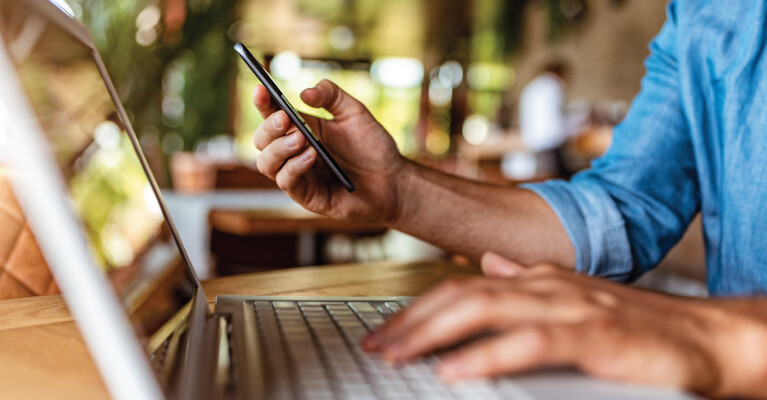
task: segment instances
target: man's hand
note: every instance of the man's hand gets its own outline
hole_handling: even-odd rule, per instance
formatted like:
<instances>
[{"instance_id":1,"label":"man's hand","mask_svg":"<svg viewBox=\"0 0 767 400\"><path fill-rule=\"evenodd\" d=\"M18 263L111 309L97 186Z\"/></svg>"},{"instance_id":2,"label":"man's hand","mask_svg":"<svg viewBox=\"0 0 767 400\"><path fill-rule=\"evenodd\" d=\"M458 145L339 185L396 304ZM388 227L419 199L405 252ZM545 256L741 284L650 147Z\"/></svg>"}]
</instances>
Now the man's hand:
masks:
<instances>
[{"instance_id":1,"label":"man's hand","mask_svg":"<svg viewBox=\"0 0 767 400\"><path fill-rule=\"evenodd\" d=\"M254 103L266 120L258 128L254 135L255 146L262 151L257 160L258 170L271 179L294 200L308 210L336 218L375 222L396 229L432 243L449 251L477 259L488 249L527 263L552 262L565 266L575 265L575 251L563 226L552 209L541 197L527 190L506 187L468 180L411 162L400 155L391 137L362 104L329 81L323 80L314 88L305 90L300 97L310 106L326 108L333 116L332 121L304 115L304 119L356 185L356 191L350 194L337 181L284 112L279 110L264 87L257 86L254 93ZM522 229L509 229L509 227L526 227Z\"/></svg>"},{"instance_id":2,"label":"man's hand","mask_svg":"<svg viewBox=\"0 0 767 400\"><path fill-rule=\"evenodd\" d=\"M263 85L257 86L254 92L254 104L266 120L259 126L254 135L255 146L261 151L256 163L260 172L271 179L294 200L311 211L335 217L391 223L398 217L398 193L405 180L401 177L408 164L398 151L392 138L362 104L328 80L323 80L316 87L305 90L301 95L302 100L310 106L326 108L334 117L330 120L303 115L309 126L357 186L357 190L350 194L338 182L303 136L292 124L286 113L278 108Z\"/></svg>"},{"instance_id":3,"label":"man's hand","mask_svg":"<svg viewBox=\"0 0 767 400\"><path fill-rule=\"evenodd\" d=\"M446 282L419 299L409 308L362 342L366 350L383 351L385 358L397 363L452 345L485 333L494 334L447 355L440 365L439 372L447 380L518 373L544 367L576 367L585 372L599 377L681 388L713 396L767 397L767 322L723 303L674 297L617 285L604 280L580 276L551 265L541 265L528 268L490 254L483 256L483 270L494 277Z\"/></svg>"}]
</instances>

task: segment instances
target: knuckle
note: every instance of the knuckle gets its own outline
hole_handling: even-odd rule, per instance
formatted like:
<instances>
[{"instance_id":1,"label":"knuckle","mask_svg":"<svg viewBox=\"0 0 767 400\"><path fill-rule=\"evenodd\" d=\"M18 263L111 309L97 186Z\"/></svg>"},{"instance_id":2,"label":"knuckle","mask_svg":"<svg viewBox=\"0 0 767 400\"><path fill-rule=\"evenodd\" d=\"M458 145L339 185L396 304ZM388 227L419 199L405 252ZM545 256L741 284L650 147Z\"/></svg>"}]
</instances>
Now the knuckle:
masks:
<instances>
[{"instance_id":1,"label":"knuckle","mask_svg":"<svg viewBox=\"0 0 767 400\"><path fill-rule=\"evenodd\" d=\"M494 348L488 345L483 352L483 357L486 361L487 365L484 372L488 375L499 375L503 373L507 362L508 353L502 351L498 351Z\"/></svg>"},{"instance_id":2,"label":"knuckle","mask_svg":"<svg viewBox=\"0 0 767 400\"><path fill-rule=\"evenodd\" d=\"M534 279L535 285L549 292L555 293L562 294L570 293L572 288L570 284L559 277L550 275L537 275Z\"/></svg>"},{"instance_id":3,"label":"knuckle","mask_svg":"<svg viewBox=\"0 0 767 400\"><path fill-rule=\"evenodd\" d=\"M496 303L498 299L498 294L490 290L486 289L483 289L478 291L473 295L473 299L475 307L482 309Z\"/></svg>"},{"instance_id":4,"label":"knuckle","mask_svg":"<svg viewBox=\"0 0 767 400\"><path fill-rule=\"evenodd\" d=\"M261 172L263 174L267 173L266 172L264 165L263 154L264 153L260 154L259 154L256 159L256 167L260 173Z\"/></svg>"},{"instance_id":5,"label":"knuckle","mask_svg":"<svg viewBox=\"0 0 767 400\"><path fill-rule=\"evenodd\" d=\"M595 290L588 293L589 300L593 303L609 309L616 308L618 305L619 301L618 297L614 294L607 291L601 290Z\"/></svg>"},{"instance_id":6,"label":"knuckle","mask_svg":"<svg viewBox=\"0 0 767 400\"><path fill-rule=\"evenodd\" d=\"M540 264L533 267L533 270L540 274L545 275L551 275L556 273L559 272L559 268L555 266L552 264L544 263L546 264Z\"/></svg>"},{"instance_id":7,"label":"knuckle","mask_svg":"<svg viewBox=\"0 0 767 400\"><path fill-rule=\"evenodd\" d=\"M531 335L531 347L540 351L544 351L549 347L552 342L552 335L549 329L545 328L541 326L536 326L538 327L531 328L530 337Z\"/></svg>"},{"instance_id":8,"label":"knuckle","mask_svg":"<svg viewBox=\"0 0 767 400\"><path fill-rule=\"evenodd\" d=\"M276 169L273 162L271 162L271 158L268 153L264 152L259 155L256 160L256 165L259 171L263 174L273 179L273 175L276 171Z\"/></svg>"},{"instance_id":9,"label":"knuckle","mask_svg":"<svg viewBox=\"0 0 767 400\"><path fill-rule=\"evenodd\" d=\"M263 128L259 127L255 131L253 135L253 142L256 147L260 150L264 149L266 145L264 138L265 134L262 129Z\"/></svg>"},{"instance_id":10,"label":"knuckle","mask_svg":"<svg viewBox=\"0 0 767 400\"><path fill-rule=\"evenodd\" d=\"M477 375L494 375L502 372L505 356L508 356L503 352L497 351L491 344L480 344L465 351L463 354L465 362L470 363L472 368Z\"/></svg>"},{"instance_id":11,"label":"knuckle","mask_svg":"<svg viewBox=\"0 0 767 400\"><path fill-rule=\"evenodd\" d=\"M444 332L444 326L448 325L450 316L440 315L423 322L412 331L411 338L418 338L420 339L425 338L432 340L436 337L441 336Z\"/></svg>"},{"instance_id":12,"label":"knuckle","mask_svg":"<svg viewBox=\"0 0 767 400\"><path fill-rule=\"evenodd\" d=\"M293 188L295 183L297 179L297 168L296 163L295 165L296 160L289 160L285 164L280 170L276 177L276 182L279 188L283 190L287 191Z\"/></svg>"},{"instance_id":13,"label":"knuckle","mask_svg":"<svg viewBox=\"0 0 767 400\"><path fill-rule=\"evenodd\" d=\"M279 188L286 191L291 188L290 187L290 182L289 177L288 177L284 174L279 174L276 178L276 183Z\"/></svg>"}]
</instances>

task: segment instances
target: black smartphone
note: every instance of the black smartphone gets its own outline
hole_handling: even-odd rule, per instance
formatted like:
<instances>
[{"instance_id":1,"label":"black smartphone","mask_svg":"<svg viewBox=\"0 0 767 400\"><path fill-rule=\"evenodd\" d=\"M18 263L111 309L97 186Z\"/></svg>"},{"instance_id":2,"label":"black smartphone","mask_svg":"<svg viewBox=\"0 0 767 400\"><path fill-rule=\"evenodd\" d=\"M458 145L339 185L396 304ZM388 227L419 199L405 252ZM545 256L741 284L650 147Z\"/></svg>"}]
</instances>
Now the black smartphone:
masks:
<instances>
[{"instance_id":1,"label":"black smartphone","mask_svg":"<svg viewBox=\"0 0 767 400\"><path fill-rule=\"evenodd\" d=\"M290 103L274 82L266 71L242 43L236 43L234 48L244 61L270 93L271 97L288 116L292 122L303 135L330 169L339 181L349 192L353 192L356 187L352 181L325 148L299 113Z\"/></svg>"}]
</instances>

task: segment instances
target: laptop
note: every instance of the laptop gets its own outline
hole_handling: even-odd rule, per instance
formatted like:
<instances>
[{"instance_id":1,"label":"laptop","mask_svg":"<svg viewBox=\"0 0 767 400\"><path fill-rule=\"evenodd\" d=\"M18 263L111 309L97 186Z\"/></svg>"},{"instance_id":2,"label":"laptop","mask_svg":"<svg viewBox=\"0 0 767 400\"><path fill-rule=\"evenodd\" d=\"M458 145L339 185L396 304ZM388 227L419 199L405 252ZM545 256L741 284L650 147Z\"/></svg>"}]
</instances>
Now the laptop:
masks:
<instances>
[{"instance_id":1,"label":"laptop","mask_svg":"<svg viewBox=\"0 0 767 400\"><path fill-rule=\"evenodd\" d=\"M435 355L399 368L389 367L378 355L362 352L357 341L410 303L409 298L289 298L250 296L218 296L213 312L177 233L129 121L86 28L48 0L3 0L0 6L0 165L4 165L30 224L113 398L120 399L469 399L686 399L687 395L651 388L623 385L591 379L570 371L546 372L521 377L474 381L449 386L442 384L434 372Z\"/></svg>"}]
</instances>

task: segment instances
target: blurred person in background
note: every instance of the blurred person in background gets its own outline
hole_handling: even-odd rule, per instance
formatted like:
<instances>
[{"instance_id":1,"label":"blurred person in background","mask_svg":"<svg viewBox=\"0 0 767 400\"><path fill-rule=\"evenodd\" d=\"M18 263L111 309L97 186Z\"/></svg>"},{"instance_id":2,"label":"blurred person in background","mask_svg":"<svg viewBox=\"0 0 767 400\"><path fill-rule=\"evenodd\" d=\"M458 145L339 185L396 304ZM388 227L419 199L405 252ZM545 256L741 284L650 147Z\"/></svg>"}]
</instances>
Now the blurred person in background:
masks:
<instances>
[{"instance_id":1,"label":"blurred person in background","mask_svg":"<svg viewBox=\"0 0 767 400\"><path fill-rule=\"evenodd\" d=\"M536 168L538 173L546 173L558 176L568 176L563 162L562 147L572 134L565 111L565 107L568 72L568 68L566 64L560 61L554 61L546 65L538 76L525 86L520 96L519 107L520 128L522 141L527 150L535 154Z\"/></svg>"},{"instance_id":2,"label":"blurred person in background","mask_svg":"<svg viewBox=\"0 0 767 400\"><path fill-rule=\"evenodd\" d=\"M256 87L253 102L267 120L255 131L255 144L262 152L257 161L259 169L306 209L337 218L374 221L427 240L453 252L480 260L486 277L448 282L425 295L362 343L368 350L384 351L384 357L398 363L490 331L495 334L460 348L442 360L440 371L447 380L523 372L542 367L567 366L601 377L688 389L711 397L767 399L767 240L767 59L766 0L671 0L666 24L652 43L641 90L624 122L616 128L613 145L605 156L570 181L552 181L516 188L500 187L459 178L414 163L401 156L389 134L360 103L327 80L301 94L309 106L326 108L334 119L305 118L357 185L355 193L348 193L335 180L282 111L278 110L263 87ZM628 287L613 282L630 282L655 266L682 235L695 214L701 211L707 247L708 288L713 299L682 298Z\"/></svg>"}]
</instances>

